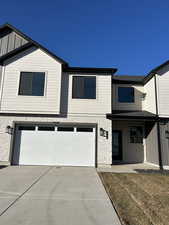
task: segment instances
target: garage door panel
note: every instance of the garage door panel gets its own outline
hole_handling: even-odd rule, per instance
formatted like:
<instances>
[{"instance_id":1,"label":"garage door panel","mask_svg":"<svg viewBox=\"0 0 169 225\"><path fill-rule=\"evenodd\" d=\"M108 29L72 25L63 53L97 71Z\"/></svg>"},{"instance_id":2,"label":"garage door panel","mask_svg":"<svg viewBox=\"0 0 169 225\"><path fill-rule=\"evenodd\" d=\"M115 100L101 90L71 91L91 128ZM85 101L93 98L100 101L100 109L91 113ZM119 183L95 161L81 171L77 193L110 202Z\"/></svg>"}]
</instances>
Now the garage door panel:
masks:
<instances>
[{"instance_id":1,"label":"garage door panel","mask_svg":"<svg viewBox=\"0 0 169 225\"><path fill-rule=\"evenodd\" d=\"M71 161L72 163L72 165L81 166L79 165L88 166L94 166L95 162L95 153L94 148L95 150L95 144L94 135L93 135L86 133L79 135L78 133L74 133L73 135L69 133L64 134L64 135L60 133L57 133L57 143L59 147L57 153L57 163L60 165L66 165L70 164ZM63 144L64 142L64 146L63 148ZM64 147L64 151L63 149Z\"/></svg>"},{"instance_id":2,"label":"garage door panel","mask_svg":"<svg viewBox=\"0 0 169 225\"><path fill-rule=\"evenodd\" d=\"M21 130L17 131L15 146L15 150L14 161L15 164L28 165L57 165L80 166L95 166L95 129L93 129L93 132L86 132L77 132L75 128L74 131L60 131L54 130L48 131L38 130L36 127L36 130Z\"/></svg>"},{"instance_id":3,"label":"garage door panel","mask_svg":"<svg viewBox=\"0 0 169 225\"><path fill-rule=\"evenodd\" d=\"M50 131L47 135L47 133L44 135L42 135L42 133L40 138L37 132L23 131L21 133L21 144L20 151L19 164L28 165L52 165L52 146L53 144L50 139L51 133Z\"/></svg>"}]
</instances>

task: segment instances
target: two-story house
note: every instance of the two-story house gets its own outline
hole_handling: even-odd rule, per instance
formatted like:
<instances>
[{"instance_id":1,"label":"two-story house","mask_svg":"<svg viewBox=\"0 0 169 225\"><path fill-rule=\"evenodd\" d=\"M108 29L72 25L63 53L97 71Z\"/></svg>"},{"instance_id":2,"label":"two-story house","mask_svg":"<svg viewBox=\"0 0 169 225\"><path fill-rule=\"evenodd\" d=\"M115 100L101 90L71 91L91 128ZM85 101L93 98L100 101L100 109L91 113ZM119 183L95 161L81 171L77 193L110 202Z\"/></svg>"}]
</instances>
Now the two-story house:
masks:
<instances>
[{"instance_id":1,"label":"two-story house","mask_svg":"<svg viewBox=\"0 0 169 225\"><path fill-rule=\"evenodd\" d=\"M70 67L69 64L9 24L5 24L0 29L0 148L0 162L15 165L54 165L77 166L109 166L116 162L135 163L140 163L147 162L161 167L169 165L168 142L169 134L169 127L167 122L169 106L169 92L167 88L168 81L167 75L169 68L169 63L166 63L152 71L148 76L118 76L113 74L118 70L114 68L90 68Z\"/></svg>"}]
</instances>

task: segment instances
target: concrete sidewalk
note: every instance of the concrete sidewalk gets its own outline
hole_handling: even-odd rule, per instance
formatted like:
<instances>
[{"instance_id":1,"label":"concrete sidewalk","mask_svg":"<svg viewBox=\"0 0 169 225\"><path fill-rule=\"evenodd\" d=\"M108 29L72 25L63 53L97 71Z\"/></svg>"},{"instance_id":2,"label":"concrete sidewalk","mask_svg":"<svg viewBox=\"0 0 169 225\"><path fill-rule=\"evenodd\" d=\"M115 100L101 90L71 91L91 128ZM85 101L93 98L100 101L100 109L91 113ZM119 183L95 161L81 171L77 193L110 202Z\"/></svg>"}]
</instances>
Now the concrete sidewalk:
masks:
<instances>
[{"instance_id":1,"label":"concrete sidewalk","mask_svg":"<svg viewBox=\"0 0 169 225\"><path fill-rule=\"evenodd\" d=\"M35 224L46 225L104 225L120 225L120 222L99 178L95 169L93 168L69 167L25 166L17 167L9 167L0 169L0 224L17 225L31 225Z\"/></svg>"}]
</instances>

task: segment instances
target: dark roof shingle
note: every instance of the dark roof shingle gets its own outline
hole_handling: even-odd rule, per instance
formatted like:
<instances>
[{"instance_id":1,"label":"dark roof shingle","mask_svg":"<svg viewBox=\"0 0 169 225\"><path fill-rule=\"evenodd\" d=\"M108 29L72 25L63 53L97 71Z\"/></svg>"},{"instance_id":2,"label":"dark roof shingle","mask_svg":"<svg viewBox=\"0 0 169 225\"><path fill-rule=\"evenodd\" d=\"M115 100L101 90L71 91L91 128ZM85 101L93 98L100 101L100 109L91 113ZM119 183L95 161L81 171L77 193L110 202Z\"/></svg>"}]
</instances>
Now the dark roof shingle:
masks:
<instances>
[{"instance_id":1,"label":"dark roof shingle","mask_svg":"<svg viewBox=\"0 0 169 225\"><path fill-rule=\"evenodd\" d=\"M119 83L141 83L139 84L143 83L143 81L145 77L145 76L142 75L141 77L140 75L138 76L134 75L136 76L122 75L116 75L113 77L113 81Z\"/></svg>"}]
</instances>

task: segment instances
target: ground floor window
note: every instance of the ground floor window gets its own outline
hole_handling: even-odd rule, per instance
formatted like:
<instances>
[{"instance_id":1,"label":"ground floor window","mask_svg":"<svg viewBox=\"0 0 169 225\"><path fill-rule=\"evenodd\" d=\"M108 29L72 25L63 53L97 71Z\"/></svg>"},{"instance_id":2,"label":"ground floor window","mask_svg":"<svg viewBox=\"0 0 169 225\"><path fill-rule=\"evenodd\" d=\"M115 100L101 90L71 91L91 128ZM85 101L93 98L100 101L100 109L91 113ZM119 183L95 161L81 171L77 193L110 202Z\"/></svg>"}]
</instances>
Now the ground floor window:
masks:
<instances>
[{"instance_id":1,"label":"ground floor window","mask_svg":"<svg viewBox=\"0 0 169 225\"><path fill-rule=\"evenodd\" d=\"M143 143L143 127L141 126L134 126L130 127L130 143Z\"/></svg>"}]
</instances>

